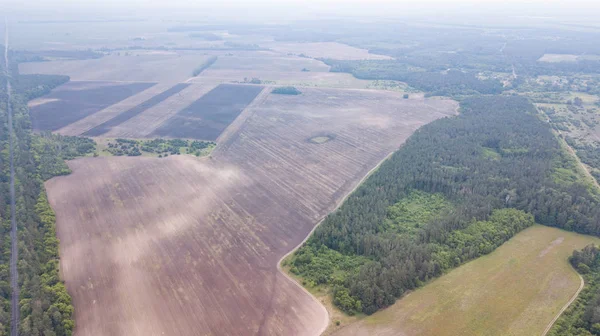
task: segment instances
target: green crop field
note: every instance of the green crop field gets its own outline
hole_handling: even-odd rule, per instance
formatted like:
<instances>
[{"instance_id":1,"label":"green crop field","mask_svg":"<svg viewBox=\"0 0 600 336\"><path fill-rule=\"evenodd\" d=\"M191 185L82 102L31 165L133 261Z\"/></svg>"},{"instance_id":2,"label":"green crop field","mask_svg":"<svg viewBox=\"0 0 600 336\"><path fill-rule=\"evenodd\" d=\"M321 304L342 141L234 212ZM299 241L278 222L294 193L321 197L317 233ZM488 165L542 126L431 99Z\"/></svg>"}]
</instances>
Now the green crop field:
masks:
<instances>
[{"instance_id":1,"label":"green crop field","mask_svg":"<svg viewBox=\"0 0 600 336\"><path fill-rule=\"evenodd\" d=\"M579 277L566 260L575 249L580 249L591 243L600 244L600 239L537 225L523 231L492 253L464 265L406 296L389 308L347 326L340 326L334 335L438 335L540 335L553 318L577 291L580 285Z\"/></svg>"}]
</instances>

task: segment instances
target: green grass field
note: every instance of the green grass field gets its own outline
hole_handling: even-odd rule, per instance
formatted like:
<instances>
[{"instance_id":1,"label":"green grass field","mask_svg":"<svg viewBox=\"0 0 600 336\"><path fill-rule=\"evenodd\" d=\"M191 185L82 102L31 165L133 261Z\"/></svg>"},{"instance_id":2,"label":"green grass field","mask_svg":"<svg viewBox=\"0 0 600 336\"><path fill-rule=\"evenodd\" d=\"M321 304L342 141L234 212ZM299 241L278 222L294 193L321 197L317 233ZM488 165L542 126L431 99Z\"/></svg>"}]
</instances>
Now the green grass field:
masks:
<instances>
[{"instance_id":1,"label":"green grass field","mask_svg":"<svg viewBox=\"0 0 600 336\"><path fill-rule=\"evenodd\" d=\"M337 327L336 335L375 335L379 336L400 335L540 335L547 325L576 292L580 285L579 277L566 260L574 249L580 249L591 243L600 244L600 239L568 232L553 228L536 225L523 231L492 253L464 265L406 296L387 309L348 325Z\"/></svg>"}]
</instances>

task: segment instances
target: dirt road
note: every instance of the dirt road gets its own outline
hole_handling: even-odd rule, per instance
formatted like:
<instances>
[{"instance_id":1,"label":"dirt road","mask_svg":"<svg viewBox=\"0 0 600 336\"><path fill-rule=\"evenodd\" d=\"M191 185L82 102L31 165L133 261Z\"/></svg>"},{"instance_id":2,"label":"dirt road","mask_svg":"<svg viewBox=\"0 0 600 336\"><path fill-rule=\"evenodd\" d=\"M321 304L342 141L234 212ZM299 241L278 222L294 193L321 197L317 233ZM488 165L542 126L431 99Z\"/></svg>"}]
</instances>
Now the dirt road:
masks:
<instances>
[{"instance_id":1,"label":"dirt road","mask_svg":"<svg viewBox=\"0 0 600 336\"><path fill-rule=\"evenodd\" d=\"M585 283L584 284L584 279L582 278L580 274L576 274L579 276L580 282L580 286L576 292L563 308L559 311L553 319L548 325L542 334L542 336L546 336L551 329L554 324L558 319L571 304L576 300L583 288Z\"/></svg>"}]
</instances>

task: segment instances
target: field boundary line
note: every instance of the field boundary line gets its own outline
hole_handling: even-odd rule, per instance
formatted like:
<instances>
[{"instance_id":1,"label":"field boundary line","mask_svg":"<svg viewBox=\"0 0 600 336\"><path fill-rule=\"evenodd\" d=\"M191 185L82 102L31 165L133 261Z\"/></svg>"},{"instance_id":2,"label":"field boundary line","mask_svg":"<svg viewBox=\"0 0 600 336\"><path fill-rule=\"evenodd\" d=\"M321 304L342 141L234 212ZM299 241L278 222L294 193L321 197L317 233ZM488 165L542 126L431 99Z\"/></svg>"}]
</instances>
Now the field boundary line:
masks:
<instances>
[{"instance_id":1,"label":"field boundary line","mask_svg":"<svg viewBox=\"0 0 600 336\"><path fill-rule=\"evenodd\" d=\"M577 274L580 280L580 286L576 292L572 297L567 303L566 305L562 307L562 308L548 325L541 335L542 336L546 336L553 326L558 319L564 312L575 300L579 295L583 288L585 283L583 278L578 272Z\"/></svg>"},{"instance_id":2,"label":"field boundary line","mask_svg":"<svg viewBox=\"0 0 600 336\"><path fill-rule=\"evenodd\" d=\"M327 317L327 324L319 331L317 335L322 335L327 329L331 323L329 310L311 293L295 279L293 278L284 271L281 266L283 260L296 251L311 237L314 232L330 214L338 210L343 205L350 195L352 195L362 184L369 177L386 161L403 146L398 147L400 148L394 150L385 156L377 165L367 172L349 192L341 199L337 203L333 210L330 211L320 219L317 223L307 235L300 243L278 260L277 265L277 270L285 276L289 280L301 289L306 293L325 310Z\"/></svg>"}]
</instances>

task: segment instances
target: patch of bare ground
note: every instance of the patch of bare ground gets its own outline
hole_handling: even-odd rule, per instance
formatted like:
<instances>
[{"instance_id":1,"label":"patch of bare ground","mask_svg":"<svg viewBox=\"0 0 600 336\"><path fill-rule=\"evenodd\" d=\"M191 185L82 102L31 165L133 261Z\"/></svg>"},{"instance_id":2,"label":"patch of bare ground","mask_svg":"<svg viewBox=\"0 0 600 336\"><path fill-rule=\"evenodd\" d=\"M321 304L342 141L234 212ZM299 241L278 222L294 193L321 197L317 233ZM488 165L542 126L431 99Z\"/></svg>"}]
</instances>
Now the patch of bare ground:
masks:
<instances>
[{"instance_id":1,"label":"patch of bare ground","mask_svg":"<svg viewBox=\"0 0 600 336\"><path fill-rule=\"evenodd\" d=\"M457 105L452 101L403 100L400 94L361 90L307 89L299 96L261 94L232 126L233 132L224 132L211 158L199 159L187 156L171 156L167 159L114 157L85 158L69 162L73 174L52 179L46 183L50 202L56 212L63 278L75 301L76 335L317 335L328 325L327 311L321 304L278 270L278 260L300 243L319 221L379 162L398 147L421 125L454 113ZM336 135L329 141L317 145L307 140L319 134Z\"/></svg>"}]
</instances>

